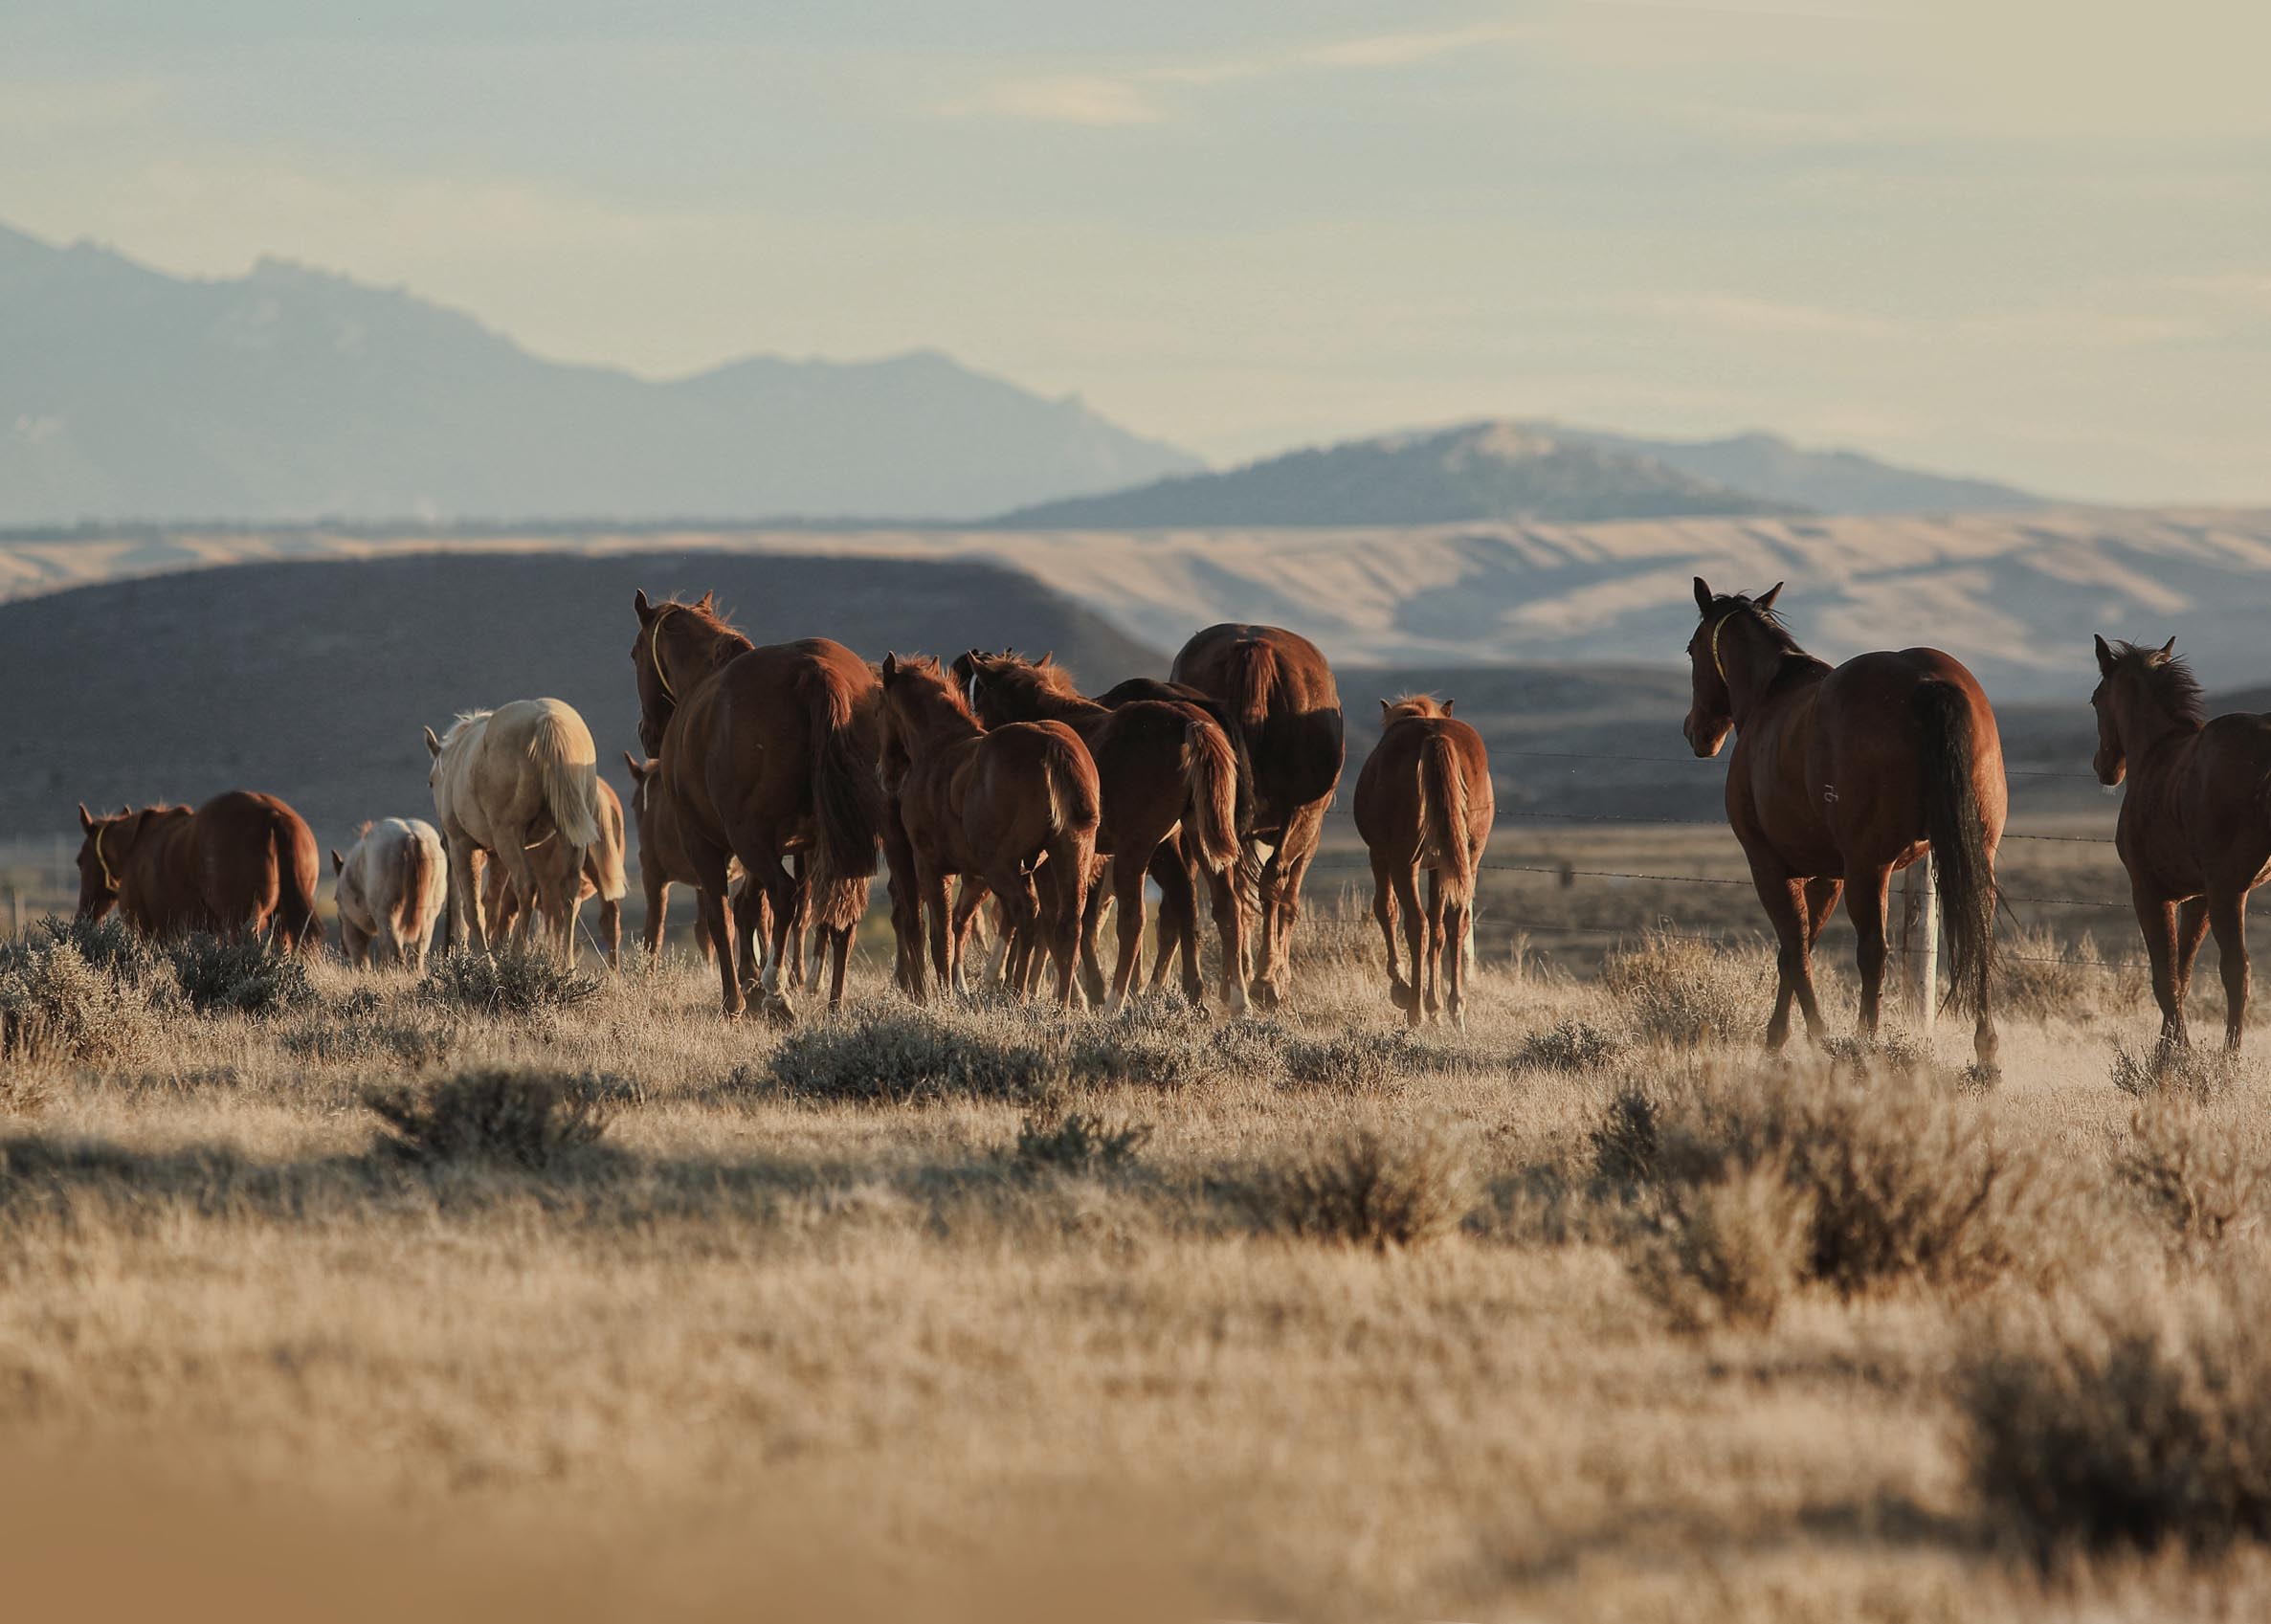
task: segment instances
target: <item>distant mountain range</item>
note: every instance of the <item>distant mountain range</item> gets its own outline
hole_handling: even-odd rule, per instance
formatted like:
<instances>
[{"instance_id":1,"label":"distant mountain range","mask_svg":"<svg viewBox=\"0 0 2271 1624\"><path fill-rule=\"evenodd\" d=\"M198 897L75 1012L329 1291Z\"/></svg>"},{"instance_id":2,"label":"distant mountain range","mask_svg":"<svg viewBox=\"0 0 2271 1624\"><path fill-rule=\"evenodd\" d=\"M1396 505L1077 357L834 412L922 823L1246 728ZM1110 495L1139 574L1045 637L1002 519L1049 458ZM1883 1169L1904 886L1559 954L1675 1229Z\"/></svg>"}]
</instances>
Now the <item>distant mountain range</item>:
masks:
<instances>
[{"instance_id":1,"label":"distant mountain range","mask_svg":"<svg viewBox=\"0 0 2271 1624\"><path fill-rule=\"evenodd\" d=\"M193 517L242 520L776 517L863 515L944 519L1124 485L1201 467L1194 456L1117 428L1073 399L1050 400L926 351L860 364L753 358L678 381L654 383L615 369L547 363L468 317L406 295L271 259L236 279L177 279L87 243L60 250L0 226L0 525Z\"/></svg>"},{"instance_id":2,"label":"distant mountain range","mask_svg":"<svg viewBox=\"0 0 2271 1624\"><path fill-rule=\"evenodd\" d=\"M1430 431L1378 436L1285 454L1223 472L1169 477L1132 489L1027 506L997 521L1013 527L1090 528L1457 523L1484 521L1565 523L1818 511L1859 514L1978 510L2039 504L2042 500L2005 486L1912 471L1847 452L1811 452L1763 433L1700 442L1648 440L1547 423L1483 420Z\"/></svg>"}]
</instances>

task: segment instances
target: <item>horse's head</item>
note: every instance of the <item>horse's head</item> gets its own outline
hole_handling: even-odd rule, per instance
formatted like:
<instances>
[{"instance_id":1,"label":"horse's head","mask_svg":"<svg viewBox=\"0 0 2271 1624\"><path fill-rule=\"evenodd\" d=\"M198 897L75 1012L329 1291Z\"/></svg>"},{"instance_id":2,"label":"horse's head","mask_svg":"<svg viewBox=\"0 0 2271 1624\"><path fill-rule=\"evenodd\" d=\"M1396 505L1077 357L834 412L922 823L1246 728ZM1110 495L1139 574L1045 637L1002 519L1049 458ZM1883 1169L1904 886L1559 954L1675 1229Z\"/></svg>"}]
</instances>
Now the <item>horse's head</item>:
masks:
<instances>
[{"instance_id":1,"label":"horse's head","mask_svg":"<svg viewBox=\"0 0 2271 1624\"><path fill-rule=\"evenodd\" d=\"M1700 575L1692 583L1701 619L1686 650L1691 661L1691 706L1681 729L1696 757L1716 757L1734 723L1732 691L1727 673L1731 623L1770 612L1782 588L1780 582L1754 600L1740 594L1716 595Z\"/></svg>"},{"instance_id":2,"label":"horse's head","mask_svg":"<svg viewBox=\"0 0 2271 1624\"><path fill-rule=\"evenodd\" d=\"M1454 701L1447 700L1438 701L1428 694L1408 694L1392 701L1386 698L1381 699L1383 728L1398 721L1451 717Z\"/></svg>"},{"instance_id":3,"label":"horse's head","mask_svg":"<svg viewBox=\"0 0 2271 1624\"><path fill-rule=\"evenodd\" d=\"M2111 644L2100 634L2093 641L2102 679L2090 696L2099 736L2091 767L2100 782L2108 787L2119 785L2126 776L2129 747L2149 743L2145 723L2149 711L2163 711L2179 723L2199 722L2203 708L2198 685L2184 661L2173 656L2173 635L2158 649L2127 643Z\"/></svg>"},{"instance_id":4,"label":"horse's head","mask_svg":"<svg viewBox=\"0 0 2271 1624\"><path fill-rule=\"evenodd\" d=\"M1042 718L1044 698L1074 694L1069 676L1054 664L1053 652L1032 661L1009 650L991 656L973 649L955 658L952 669L956 684L980 721L990 727Z\"/></svg>"},{"instance_id":5,"label":"horse's head","mask_svg":"<svg viewBox=\"0 0 2271 1624\"><path fill-rule=\"evenodd\" d=\"M673 600L654 605L641 589L635 591L635 609L639 624L631 654L640 704L639 740L650 756L659 753L663 734L685 690L721 660L750 649L750 640L731 629L716 612L714 590L689 603Z\"/></svg>"},{"instance_id":6,"label":"horse's head","mask_svg":"<svg viewBox=\"0 0 2271 1624\"><path fill-rule=\"evenodd\" d=\"M82 844L77 859L80 879L78 917L87 920L100 919L118 901L124 860L139 832L140 821L125 806L116 814L97 819L81 802L77 810L82 830Z\"/></svg>"}]
</instances>

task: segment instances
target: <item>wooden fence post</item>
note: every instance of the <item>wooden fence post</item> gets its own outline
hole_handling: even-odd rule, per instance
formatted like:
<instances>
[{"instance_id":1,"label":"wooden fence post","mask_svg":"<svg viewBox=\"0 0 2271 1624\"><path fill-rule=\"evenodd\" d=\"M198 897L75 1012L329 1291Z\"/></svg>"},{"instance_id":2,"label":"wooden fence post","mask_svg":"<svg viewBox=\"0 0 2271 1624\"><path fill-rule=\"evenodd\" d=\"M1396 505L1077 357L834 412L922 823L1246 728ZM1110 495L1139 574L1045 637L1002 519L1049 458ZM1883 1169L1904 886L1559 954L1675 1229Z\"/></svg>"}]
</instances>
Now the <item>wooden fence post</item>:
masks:
<instances>
[{"instance_id":1,"label":"wooden fence post","mask_svg":"<svg viewBox=\"0 0 2271 1624\"><path fill-rule=\"evenodd\" d=\"M1902 947L1905 1009L1911 1021L1921 1032L1931 1032L1938 1005L1937 981L1940 917L1931 856L1928 852L1904 871Z\"/></svg>"}]
</instances>

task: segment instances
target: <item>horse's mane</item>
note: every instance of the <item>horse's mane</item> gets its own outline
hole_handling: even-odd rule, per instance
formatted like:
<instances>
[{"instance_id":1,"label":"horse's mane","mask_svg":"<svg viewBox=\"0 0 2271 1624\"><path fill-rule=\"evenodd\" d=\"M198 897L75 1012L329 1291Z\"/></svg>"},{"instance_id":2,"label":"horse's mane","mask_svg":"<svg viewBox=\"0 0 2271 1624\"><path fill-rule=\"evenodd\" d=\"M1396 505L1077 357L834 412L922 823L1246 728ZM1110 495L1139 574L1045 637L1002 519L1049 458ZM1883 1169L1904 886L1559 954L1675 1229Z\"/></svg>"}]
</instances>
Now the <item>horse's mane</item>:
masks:
<instances>
[{"instance_id":1,"label":"horse's mane","mask_svg":"<svg viewBox=\"0 0 2271 1624\"><path fill-rule=\"evenodd\" d=\"M1431 694L1414 692L1400 695L1389 702L1388 713L1391 718L1401 717L1424 718L1440 717L1444 714L1441 704Z\"/></svg>"},{"instance_id":2,"label":"horse's mane","mask_svg":"<svg viewBox=\"0 0 2271 1624\"><path fill-rule=\"evenodd\" d=\"M1081 699L1076 680L1067 668L1053 661L1044 665L1034 659L1018 655L1013 650L991 657L996 661L1027 674L1046 691L1056 696L1070 699Z\"/></svg>"},{"instance_id":3,"label":"horse's mane","mask_svg":"<svg viewBox=\"0 0 2271 1624\"><path fill-rule=\"evenodd\" d=\"M1736 614L1747 614L1767 633L1770 641L1784 653L1801 654L1805 652L1775 609L1740 595L1731 595L1718 600L1732 605L1729 618Z\"/></svg>"},{"instance_id":4,"label":"horse's mane","mask_svg":"<svg viewBox=\"0 0 2271 1624\"><path fill-rule=\"evenodd\" d=\"M739 652L746 652L754 646L751 639L707 603L701 601L688 602L674 598L655 608L657 615L670 611L677 611L688 616L696 626L722 639L740 644Z\"/></svg>"},{"instance_id":5,"label":"horse's mane","mask_svg":"<svg viewBox=\"0 0 2271 1624\"><path fill-rule=\"evenodd\" d=\"M2199 723L2206 720L2205 695L2186 657L2165 653L2158 647L2119 641L2111 645L2115 653L2116 671L2126 669L2135 672L2149 693L2185 723Z\"/></svg>"},{"instance_id":6,"label":"horse's mane","mask_svg":"<svg viewBox=\"0 0 2271 1624\"><path fill-rule=\"evenodd\" d=\"M916 679L934 691L961 716L976 724L976 719L969 707L966 697L935 656L912 655L896 656L895 681Z\"/></svg>"}]
</instances>

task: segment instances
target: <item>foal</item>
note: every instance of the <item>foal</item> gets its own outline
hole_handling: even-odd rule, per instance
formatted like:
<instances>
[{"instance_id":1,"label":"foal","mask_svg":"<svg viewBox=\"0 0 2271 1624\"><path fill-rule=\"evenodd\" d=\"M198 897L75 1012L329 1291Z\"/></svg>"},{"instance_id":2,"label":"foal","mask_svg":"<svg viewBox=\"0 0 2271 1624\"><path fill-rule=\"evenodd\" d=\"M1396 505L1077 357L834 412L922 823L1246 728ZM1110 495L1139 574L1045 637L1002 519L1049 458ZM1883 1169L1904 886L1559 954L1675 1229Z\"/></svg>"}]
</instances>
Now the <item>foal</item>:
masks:
<instances>
[{"instance_id":1,"label":"foal","mask_svg":"<svg viewBox=\"0 0 2271 1624\"><path fill-rule=\"evenodd\" d=\"M2164 1043L2189 1044L2183 1009L2194 958L2208 929L2215 931L2227 1000L2226 1047L2239 1050L2249 990L2245 916L2249 893L2271 873L2271 816L2266 816L2265 785L2271 778L2271 715L2234 713L2205 721L2201 690L2186 661L2172 656L2174 638L2157 649L2098 638L2094 649L2103 679L2092 696L2100 738L2092 766L2102 784L2128 783L2117 823L2116 847L2130 879L2133 903L2148 945Z\"/></svg>"},{"instance_id":2,"label":"foal","mask_svg":"<svg viewBox=\"0 0 2271 1624\"><path fill-rule=\"evenodd\" d=\"M1355 822L1369 849L1375 888L1373 910L1385 938L1392 1000L1415 1026L1436 1014L1443 953L1450 948L1449 974L1440 1006L1454 1027L1462 1027L1475 872L1495 820L1495 799L1483 741L1473 727L1451 717L1451 702L1414 694L1392 701L1383 699L1384 733L1359 774L1354 800ZM1399 903L1413 963L1409 985L1399 972L1396 929ZM1424 915L1419 904L1415 873L1429 871L1429 893Z\"/></svg>"},{"instance_id":3,"label":"foal","mask_svg":"<svg viewBox=\"0 0 2271 1624\"><path fill-rule=\"evenodd\" d=\"M895 792L915 879L915 902L904 927L919 931L926 923L932 961L943 990L961 987L958 933L949 915L947 879L956 875L979 879L1002 901L1012 932L1045 943L1058 967L1058 1003L1069 1010L1075 1000L1078 937L1098 836L1101 793L1096 767L1078 734L1059 722L1019 723L986 731L935 658L900 659L889 654L882 663L882 772ZM914 998L924 997L919 944L902 944Z\"/></svg>"}]
</instances>

